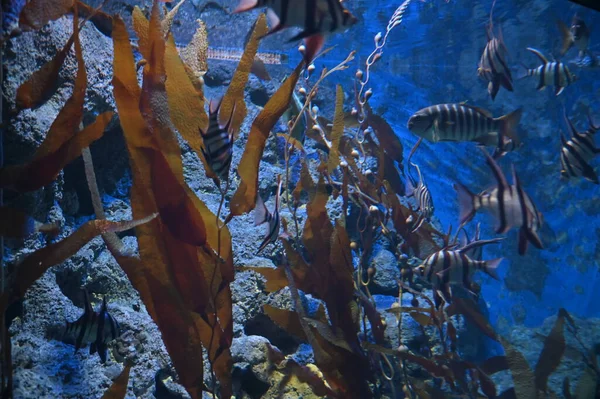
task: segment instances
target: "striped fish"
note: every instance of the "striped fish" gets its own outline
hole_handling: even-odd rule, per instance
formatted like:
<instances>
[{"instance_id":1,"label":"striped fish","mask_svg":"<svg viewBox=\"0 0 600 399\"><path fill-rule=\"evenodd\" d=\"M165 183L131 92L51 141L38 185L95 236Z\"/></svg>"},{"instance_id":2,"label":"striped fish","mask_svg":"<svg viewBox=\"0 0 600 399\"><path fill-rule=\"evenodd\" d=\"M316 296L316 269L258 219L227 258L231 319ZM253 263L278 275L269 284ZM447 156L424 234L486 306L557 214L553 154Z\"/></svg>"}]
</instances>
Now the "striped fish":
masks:
<instances>
[{"instance_id":1,"label":"striped fish","mask_svg":"<svg viewBox=\"0 0 600 399\"><path fill-rule=\"evenodd\" d=\"M533 69L529 69L525 66L521 64L521 70L517 78L518 79L522 79L531 76L538 77L538 83L537 90L543 90L547 86L554 86L556 96L560 95L564 90L568 86L578 78L573 74L571 72L566 64L559 61L549 62L541 52L533 48L528 48L526 49L539 57L543 64Z\"/></svg>"},{"instance_id":2,"label":"striped fish","mask_svg":"<svg viewBox=\"0 0 600 399\"><path fill-rule=\"evenodd\" d=\"M594 134L600 129L600 125L595 125L590 115L588 115L590 129L580 134L565 113L565 118L570 134L571 138L567 140L563 134L561 134L562 149L560 154L561 166L562 166L561 175L566 178L575 177L582 177L596 184L600 184L597 174L589 163L596 155L600 154L600 148L595 147L594 140Z\"/></svg>"},{"instance_id":3,"label":"striped fish","mask_svg":"<svg viewBox=\"0 0 600 399\"><path fill-rule=\"evenodd\" d=\"M560 54L564 55L571 47L576 46L579 50L579 54L582 55L587 51L591 34L590 30L582 19L576 14L573 17L570 28L562 21L558 21L558 26L561 33L563 43Z\"/></svg>"},{"instance_id":4,"label":"striped fish","mask_svg":"<svg viewBox=\"0 0 600 399\"><path fill-rule=\"evenodd\" d=\"M87 291L84 291L84 314L76 321L72 323L66 322L65 336L74 339L76 352L83 346L90 344L90 354L98 353L103 364L107 358L107 343L115 339L119 336L119 324L108 312L107 308L106 297L103 298L103 302L99 312L93 310L88 297Z\"/></svg>"},{"instance_id":5,"label":"striped fish","mask_svg":"<svg viewBox=\"0 0 600 399\"><path fill-rule=\"evenodd\" d=\"M508 143L520 143L514 131L520 120L523 110L518 109L511 113L495 119L489 111L463 103L435 105L419 110L409 118L408 129L413 133L434 143L441 141L474 141L484 145L496 145L501 152L508 148Z\"/></svg>"},{"instance_id":6,"label":"striped fish","mask_svg":"<svg viewBox=\"0 0 600 399\"><path fill-rule=\"evenodd\" d=\"M261 7L268 7L267 15L272 27L268 34L276 33L287 27L298 27L303 29L300 33L291 38L289 42L305 39L306 51L304 55L306 62L310 63L323 46L325 35L344 31L358 22L357 18L341 5L340 0L241 0L234 13L242 12Z\"/></svg>"},{"instance_id":7,"label":"striped fish","mask_svg":"<svg viewBox=\"0 0 600 399\"><path fill-rule=\"evenodd\" d=\"M429 282L433 287L444 299L447 303L451 302L451 292L448 286L455 285L462 285L466 290L471 290L472 281L472 277L476 271L481 271L487 274L493 278L499 280L496 270L503 259L501 258L485 261L472 259L468 254L475 249L486 245L500 242L502 239L498 238L489 240L476 240L460 248L453 246L445 248L428 256L422 264L416 267L413 271L415 275Z\"/></svg>"},{"instance_id":8,"label":"striped fish","mask_svg":"<svg viewBox=\"0 0 600 399\"><path fill-rule=\"evenodd\" d=\"M488 81L488 92L493 100L494 100L501 86L509 91L513 91L512 77L510 69L506 61L507 49L503 39L501 29L497 37L495 37L491 25L487 31L488 41L481 57L478 69L478 76Z\"/></svg>"},{"instance_id":9,"label":"striped fish","mask_svg":"<svg viewBox=\"0 0 600 399\"><path fill-rule=\"evenodd\" d=\"M206 133L200 129L200 133L203 139L203 146L201 150L207 164L215 175L221 180L227 181L233 153L233 131L231 131L230 126L235 109L235 105L233 108L226 125L222 126L219 122L219 113L221 100L217 103L210 102L209 109L209 124Z\"/></svg>"},{"instance_id":10,"label":"striped fish","mask_svg":"<svg viewBox=\"0 0 600 399\"><path fill-rule=\"evenodd\" d=\"M509 185L501 169L491 156L482 148L489 166L491 168L498 185L490 191L475 195L465 186L457 182L453 187L457 190L460 209L460 225L462 226L474 217L475 213L480 209L488 211L494 216L499 223L496 229L496 234L504 234L514 227L520 227L519 240L519 255L525 255L529 241L537 248L543 249L543 245L537 233L541 228L543 224L542 216L529 196L523 189L513 165L513 184Z\"/></svg>"},{"instance_id":11,"label":"striped fish","mask_svg":"<svg viewBox=\"0 0 600 399\"><path fill-rule=\"evenodd\" d=\"M413 163L409 163L417 169L419 178L418 182L414 179L410 173L408 173L410 186L407 189L407 196L414 196L417 203L417 212L419 212L419 217L412 232L416 232L422 225L425 221L429 221L434 212L434 206L431 194L428 188L425 184L419 166Z\"/></svg>"},{"instance_id":12,"label":"striped fish","mask_svg":"<svg viewBox=\"0 0 600 399\"><path fill-rule=\"evenodd\" d=\"M281 176L278 176L278 184L275 199L275 207L273 213L270 213L267 209L260 195L257 195L257 200L254 215L254 225L258 226L265 223L268 223L265 236L256 253L260 253L268 244L276 242L279 236L280 226L280 217L279 213L280 195L282 184Z\"/></svg>"}]
</instances>

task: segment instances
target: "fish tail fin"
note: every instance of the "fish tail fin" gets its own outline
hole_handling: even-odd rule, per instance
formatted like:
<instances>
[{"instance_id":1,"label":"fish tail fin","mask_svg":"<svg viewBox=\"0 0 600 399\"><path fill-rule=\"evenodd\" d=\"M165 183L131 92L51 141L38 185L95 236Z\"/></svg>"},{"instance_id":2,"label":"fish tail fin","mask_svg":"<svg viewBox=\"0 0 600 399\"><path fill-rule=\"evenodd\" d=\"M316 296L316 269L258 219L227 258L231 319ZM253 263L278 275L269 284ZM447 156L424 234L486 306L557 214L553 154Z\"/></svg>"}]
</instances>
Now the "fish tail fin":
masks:
<instances>
[{"instance_id":1,"label":"fish tail fin","mask_svg":"<svg viewBox=\"0 0 600 399\"><path fill-rule=\"evenodd\" d=\"M484 270L487 275L488 273L488 275L496 280L500 281L499 274L498 276L497 270L499 266L503 259L504 258L498 258L496 259L490 260L485 262Z\"/></svg>"},{"instance_id":2,"label":"fish tail fin","mask_svg":"<svg viewBox=\"0 0 600 399\"><path fill-rule=\"evenodd\" d=\"M471 192L467 187L460 183L455 183L454 187L457 192L460 211L459 222L461 226L465 224L473 218L476 212L475 205L475 201L476 195Z\"/></svg>"},{"instance_id":3,"label":"fish tail fin","mask_svg":"<svg viewBox=\"0 0 600 399\"><path fill-rule=\"evenodd\" d=\"M254 226L258 226L268 221L268 216L269 214L267 209L259 193L257 193L257 197L256 204L254 212Z\"/></svg>"},{"instance_id":4,"label":"fish tail fin","mask_svg":"<svg viewBox=\"0 0 600 399\"><path fill-rule=\"evenodd\" d=\"M518 65L518 67L515 79L518 80L524 79L530 75L529 68L528 68L523 64L522 63Z\"/></svg>"},{"instance_id":5,"label":"fish tail fin","mask_svg":"<svg viewBox=\"0 0 600 399\"><path fill-rule=\"evenodd\" d=\"M561 35L562 41L562 46L560 51L560 55L563 55L573 46L574 42L573 36L567 25L563 22L559 20L557 23Z\"/></svg>"},{"instance_id":6,"label":"fish tail fin","mask_svg":"<svg viewBox=\"0 0 600 399\"><path fill-rule=\"evenodd\" d=\"M515 131L517 126L519 123L522 116L522 107L512 112L497 119L500 124L500 127L498 136L499 142L498 147L502 149L505 143L504 137L508 137L513 143L517 147L520 141Z\"/></svg>"},{"instance_id":7,"label":"fish tail fin","mask_svg":"<svg viewBox=\"0 0 600 399\"><path fill-rule=\"evenodd\" d=\"M234 13L240 13L242 12L251 10L259 6L259 1L257 0L240 0L240 2L237 7L233 12Z\"/></svg>"}]
</instances>

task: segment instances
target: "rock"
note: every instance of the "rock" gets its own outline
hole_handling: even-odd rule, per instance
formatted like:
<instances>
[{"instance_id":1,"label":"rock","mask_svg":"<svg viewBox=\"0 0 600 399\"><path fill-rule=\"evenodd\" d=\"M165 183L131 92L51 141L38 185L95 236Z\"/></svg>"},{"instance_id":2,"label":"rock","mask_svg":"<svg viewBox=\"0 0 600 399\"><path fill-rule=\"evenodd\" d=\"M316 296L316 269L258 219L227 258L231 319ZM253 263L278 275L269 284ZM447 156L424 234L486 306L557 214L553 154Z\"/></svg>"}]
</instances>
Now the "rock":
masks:
<instances>
[{"instance_id":1,"label":"rock","mask_svg":"<svg viewBox=\"0 0 600 399\"><path fill-rule=\"evenodd\" d=\"M398 262L393 253L382 248L375 248L374 253L369 266L375 268L375 275L373 276L370 290L374 294L397 295L398 291L398 284L397 282L401 276L400 271L398 266Z\"/></svg>"},{"instance_id":2,"label":"rock","mask_svg":"<svg viewBox=\"0 0 600 399\"><path fill-rule=\"evenodd\" d=\"M558 368L550 376L548 380L548 388L554 392L561 393L564 379L569 378L571 387L571 391L574 395L579 382L585 371L585 362L582 355L589 356L589 351L594 349L597 345L600 332L600 318L581 318L571 314L577 328L577 337L565 326L564 333L566 349ZM510 334L507 338L514 348L522 353L532 369L534 370L544 345L544 339L551 331L558 316L551 316L544 320L542 325L536 328L530 328L523 326L514 326ZM504 379L494 376L494 380L501 384L504 389L511 386L510 380L504 377Z\"/></svg>"}]
</instances>

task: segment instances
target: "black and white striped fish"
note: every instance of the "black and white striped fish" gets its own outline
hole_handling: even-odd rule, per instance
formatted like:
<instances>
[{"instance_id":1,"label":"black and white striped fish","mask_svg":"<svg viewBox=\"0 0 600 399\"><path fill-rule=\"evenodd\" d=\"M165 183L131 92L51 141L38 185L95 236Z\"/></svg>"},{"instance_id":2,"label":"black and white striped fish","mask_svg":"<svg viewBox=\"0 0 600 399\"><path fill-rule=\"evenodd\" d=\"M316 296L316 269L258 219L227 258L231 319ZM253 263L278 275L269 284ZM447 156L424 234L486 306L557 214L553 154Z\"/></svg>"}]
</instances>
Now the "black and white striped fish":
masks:
<instances>
[{"instance_id":1,"label":"black and white striped fish","mask_svg":"<svg viewBox=\"0 0 600 399\"><path fill-rule=\"evenodd\" d=\"M227 181L233 153L233 140L234 132L229 129L235 109L235 105L226 123L223 127L219 121L219 112L221 104L221 100L217 103L210 102L209 109L209 123L206 133L200 129L200 133L203 139L203 145L201 149L207 164L212 170L215 175L221 180Z\"/></svg>"},{"instance_id":2,"label":"black and white striped fish","mask_svg":"<svg viewBox=\"0 0 600 399\"><path fill-rule=\"evenodd\" d=\"M276 33L287 27L299 27L303 29L300 33L291 38L290 41L305 39L306 50L304 55L306 62L310 63L323 46L325 35L343 31L349 28L357 22L357 18L341 5L340 0L241 0L234 13L242 12L261 7L268 7L267 15L272 27L268 34Z\"/></svg>"},{"instance_id":3,"label":"black and white striped fish","mask_svg":"<svg viewBox=\"0 0 600 399\"><path fill-rule=\"evenodd\" d=\"M582 19L575 13L569 28L566 24L559 20L558 22L558 26L561 33L563 43L560 54L563 55L574 45L578 48L580 56L585 54L588 48L590 38L591 34L590 30Z\"/></svg>"},{"instance_id":4,"label":"black and white striped fish","mask_svg":"<svg viewBox=\"0 0 600 399\"><path fill-rule=\"evenodd\" d=\"M281 176L278 176L278 184L275 199L275 207L272 214L269 212L259 194L257 194L257 200L254 215L254 221L255 227L265 223L268 223L265 236L256 253L260 253L268 244L276 242L279 236L280 226L280 217L279 213L280 197L282 183Z\"/></svg>"},{"instance_id":5,"label":"black and white striped fish","mask_svg":"<svg viewBox=\"0 0 600 399\"><path fill-rule=\"evenodd\" d=\"M407 196L414 196L417 204L417 212L419 212L419 217L413 229L413 233L417 231L422 225L426 221L430 220L434 212L434 206L431 194L427 186L425 185L419 166L411 162L410 165L416 168L419 178L418 183L410 173L408 173L409 180L409 184L407 188Z\"/></svg>"},{"instance_id":6,"label":"black and white striped fish","mask_svg":"<svg viewBox=\"0 0 600 399\"><path fill-rule=\"evenodd\" d=\"M519 254L524 256L529 241L540 250L544 248L537 232L542 228L543 218L528 194L524 191L513 165L513 184L509 185L501 169L491 156L482 148L489 166L491 168L498 185L490 191L475 195L465 186L459 183L453 186L457 190L460 209L460 225L462 226L474 217L479 208L490 212L499 223L496 229L496 234L503 234L507 232L513 227L519 227Z\"/></svg>"},{"instance_id":7,"label":"black and white striped fish","mask_svg":"<svg viewBox=\"0 0 600 399\"><path fill-rule=\"evenodd\" d=\"M504 151L509 143L520 143L514 131L520 120L523 110L518 109L511 113L495 119L489 111L463 103L435 105L419 110L409 118L408 129L413 133L434 143L441 141L474 141L484 145L496 145L500 151Z\"/></svg>"},{"instance_id":8,"label":"black and white striped fish","mask_svg":"<svg viewBox=\"0 0 600 399\"><path fill-rule=\"evenodd\" d=\"M107 360L107 343L115 339L119 336L119 323L108 313L106 301L106 297L103 298L103 302L99 312L96 312L92 309L87 292L84 290L84 314L76 321L72 323L66 322L65 336L74 340L75 344L75 353L83 346L90 344L90 354L94 354L97 351L103 364Z\"/></svg>"},{"instance_id":9,"label":"black and white striped fish","mask_svg":"<svg viewBox=\"0 0 600 399\"><path fill-rule=\"evenodd\" d=\"M571 138L567 139L562 133L561 136L562 147L560 155L561 165L561 175L566 178L575 177L582 177L596 184L600 184L598 177L593 167L589 163L596 155L600 154L600 148L596 147L594 141L594 135L600 129L600 125L595 125L590 115L588 115L589 122L589 126L588 130L582 133L578 132L565 112L565 118Z\"/></svg>"},{"instance_id":10,"label":"black and white striped fish","mask_svg":"<svg viewBox=\"0 0 600 399\"><path fill-rule=\"evenodd\" d=\"M537 89L542 90L547 86L554 86L556 96L560 95L566 87L573 83L577 78L569 69L565 63L558 61L549 62L541 52L533 48L528 48L526 49L539 57L543 64L536 68L530 69L523 65L521 65L521 70L516 79L522 79L531 76L538 77L538 84Z\"/></svg>"},{"instance_id":11,"label":"black and white striped fish","mask_svg":"<svg viewBox=\"0 0 600 399\"><path fill-rule=\"evenodd\" d=\"M488 41L481 57L478 68L478 76L483 78L489 82L488 87L488 91L493 101L502 85L506 90L513 92L513 88L511 71L506 61L508 51L503 39L501 29L497 38L494 34L491 25L487 31Z\"/></svg>"},{"instance_id":12,"label":"black and white striped fish","mask_svg":"<svg viewBox=\"0 0 600 399\"><path fill-rule=\"evenodd\" d=\"M438 291L447 303L451 303L449 285L461 285L468 290L471 290L472 277L477 270L482 271L497 280L500 280L496 271L503 258L485 261L472 259L468 254L470 252L485 245L499 242L503 239L498 238L489 240L476 240L460 248L453 246L445 248L427 257L422 264L416 267L413 271L415 275L427 281L433 286L434 290Z\"/></svg>"}]
</instances>

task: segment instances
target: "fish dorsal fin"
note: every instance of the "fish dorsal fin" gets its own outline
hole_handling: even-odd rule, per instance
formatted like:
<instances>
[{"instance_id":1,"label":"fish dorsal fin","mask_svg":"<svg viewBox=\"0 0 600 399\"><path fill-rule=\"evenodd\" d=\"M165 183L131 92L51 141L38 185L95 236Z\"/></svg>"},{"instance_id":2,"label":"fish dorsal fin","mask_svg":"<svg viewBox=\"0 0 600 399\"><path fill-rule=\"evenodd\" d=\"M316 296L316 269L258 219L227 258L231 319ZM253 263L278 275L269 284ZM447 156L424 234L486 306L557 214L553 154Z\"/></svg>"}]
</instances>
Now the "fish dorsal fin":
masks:
<instances>
[{"instance_id":1,"label":"fish dorsal fin","mask_svg":"<svg viewBox=\"0 0 600 399\"><path fill-rule=\"evenodd\" d=\"M487 110L473 105L470 105L465 102L459 104L461 105L461 106L472 109L475 111L480 113L489 118L493 118L493 116L490 111Z\"/></svg>"},{"instance_id":2,"label":"fish dorsal fin","mask_svg":"<svg viewBox=\"0 0 600 399\"><path fill-rule=\"evenodd\" d=\"M104 295L102 304L101 306L100 313L107 313L107 304L106 295L105 297Z\"/></svg>"},{"instance_id":3,"label":"fish dorsal fin","mask_svg":"<svg viewBox=\"0 0 600 399\"><path fill-rule=\"evenodd\" d=\"M419 184L420 182L423 186L424 184L424 183L420 169L418 165L411 162L411 165L416 168L418 174L419 180Z\"/></svg>"},{"instance_id":4,"label":"fish dorsal fin","mask_svg":"<svg viewBox=\"0 0 600 399\"><path fill-rule=\"evenodd\" d=\"M94 312L89 299L89 295L86 289L83 289L84 299L84 313L85 315L89 315L93 313Z\"/></svg>"},{"instance_id":5,"label":"fish dorsal fin","mask_svg":"<svg viewBox=\"0 0 600 399\"><path fill-rule=\"evenodd\" d=\"M499 243L504 239L502 238L492 238L494 239L482 240L475 240L466 245L459 249L459 252L464 253L472 249L486 245L491 244Z\"/></svg>"},{"instance_id":6,"label":"fish dorsal fin","mask_svg":"<svg viewBox=\"0 0 600 399\"><path fill-rule=\"evenodd\" d=\"M565 108L564 113L564 118L567 125L569 131L569 135L572 137L577 135L578 133L575 127L572 122L568 117Z\"/></svg>"},{"instance_id":7,"label":"fish dorsal fin","mask_svg":"<svg viewBox=\"0 0 600 399\"><path fill-rule=\"evenodd\" d=\"M281 195L282 181L281 175L278 175L277 180L278 183L276 196L275 201L275 206L274 213L278 213L279 212L280 202Z\"/></svg>"},{"instance_id":8,"label":"fish dorsal fin","mask_svg":"<svg viewBox=\"0 0 600 399\"><path fill-rule=\"evenodd\" d=\"M547 64L548 62L547 58L538 50L534 48L528 47L527 50L539 57L542 62L542 63Z\"/></svg>"},{"instance_id":9,"label":"fish dorsal fin","mask_svg":"<svg viewBox=\"0 0 600 399\"><path fill-rule=\"evenodd\" d=\"M484 153L486 160L494 175L498 184L499 195L503 195L504 190L508 190L510 186L509 185L502 171L499 166L493 158L487 152L484 147L480 147Z\"/></svg>"}]
</instances>

